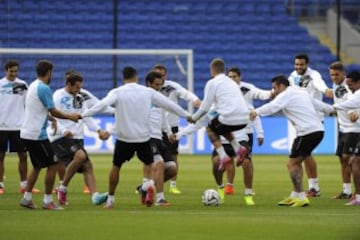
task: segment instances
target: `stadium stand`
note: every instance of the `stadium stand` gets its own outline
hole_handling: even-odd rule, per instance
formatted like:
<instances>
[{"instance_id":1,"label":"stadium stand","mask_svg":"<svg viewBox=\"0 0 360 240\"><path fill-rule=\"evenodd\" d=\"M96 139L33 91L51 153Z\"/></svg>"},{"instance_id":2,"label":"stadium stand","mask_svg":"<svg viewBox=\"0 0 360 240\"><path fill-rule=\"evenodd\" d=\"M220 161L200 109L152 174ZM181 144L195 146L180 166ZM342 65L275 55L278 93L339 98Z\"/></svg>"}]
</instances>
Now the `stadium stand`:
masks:
<instances>
[{"instance_id":1,"label":"stadium stand","mask_svg":"<svg viewBox=\"0 0 360 240\"><path fill-rule=\"evenodd\" d=\"M194 49L194 82L196 94L202 97L204 84L209 78L209 61L215 57L224 58L228 66L238 66L242 69L245 80L263 88L269 88L271 76L282 73L287 75L293 70L293 56L299 52L309 53L312 67L318 70L326 78L329 85L327 65L336 59L326 47L322 46L317 39L309 35L306 29L298 24L296 16L290 16L284 0L229 0L221 2L210 0L159 0L155 1L147 0L118 0L117 12L118 18L114 27L114 7L112 1L89 0L68 0L56 1L34 0L12 0L0 2L0 14L5 21L0 21L0 47L26 48L113 48L114 37L113 32L115 26L117 30L116 47L123 49L181 49ZM62 87L64 70L72 68L82 72L86 80L85 87L92 91L99 97L103 97L114 85L112 77L113 56L83 57L82 61L74 61L71 56L48 56L57 64L52 88ZM29 63L24 56L19 59L21 64L20 77L28 81L35 77L34 62ZM135 58L131 63L140 69L140 76L144 76L153 63L137 65ZM171 78L172 69L168 69ZM118 70L123 67L119 63Z\"/></svg>"}]
</instances>

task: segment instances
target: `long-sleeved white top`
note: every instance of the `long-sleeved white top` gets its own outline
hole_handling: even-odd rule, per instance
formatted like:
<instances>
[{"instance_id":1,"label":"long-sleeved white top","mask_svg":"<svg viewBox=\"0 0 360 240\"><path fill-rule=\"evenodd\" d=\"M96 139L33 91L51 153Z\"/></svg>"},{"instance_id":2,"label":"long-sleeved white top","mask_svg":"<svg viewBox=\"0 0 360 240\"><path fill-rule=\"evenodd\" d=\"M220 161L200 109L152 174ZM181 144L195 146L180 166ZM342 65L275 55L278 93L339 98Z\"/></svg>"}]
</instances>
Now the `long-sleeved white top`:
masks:
<instances>
[{"instance_id":1,"label":"long-sleeved white top","mask_svg":"<svg viewBox=\"0 0 360 240\"><path fill-rule=\"evenodd\" d=\"M267 100L269 99L271 95L271 91L267 90L263 90L258 88L254 85L246 82L241 81L239 85L240 89L243 94L245 99L248 104L249 108L252 109L254 108L253 104L253 100L256 99L263 100ZM246 126L245 130L247 134L252 134L254 129L255 128L257 135L258 138L263 138L264 136L264 131L262 125L261 119L258 116L256 119Z\"/></svg>"},{"instance_id":2,"label":"long-sleeved white top","mask_svg":"<svg viewBox=\"0 0 360 240\"><path fill-rule=\"evenodd\" d=\"M332 112L333 110L332 106L317 100L310 97L307 91L294 87L289 86L286 90L277 95L274 100L256 109L257 114L261 116L266 116L271 115L281 110L282 110L284 114L292 124L296 130L297 136L302 136L318 131L324 131L323 125L318 117L315 109L320 110L324 112Z\"/></svg>"},{"instance_id":3,"label":"long-sleeved white top","mask_svg":"<svg viewBox=\"0 0 360 240\"><path fill-rule=\"evenodd\" d=\"M205 87L204 94L204 98L197 112L193 115L193 119L196 121L209 111L210 107L214 104L216 112L219 114L219 121L224 124L229 125L241 125L249 123L249 116L248 118L249 110L248 105L245 100L243 94L239 90L239 86L231 79L224 74L219 74L208 81Z\"/></svg>"},{"instance_id":4,"label":"long-sleeved white top","mask_svg":"<svg viewBox=\"0 0 360 240\"><path fill-rule=\"evenodd\" d=\"M53 97L55 107L61 111L69 114L74 113L82 114L86 110L88 105L92 105L95 103L89 102L90 99L88 93L81 90L79 94L73 95L67 92L64 87L54 92ZM49 124L47 131L50 142L52 142L64 136L65 131L68 131L72 133L74 139L84 139L84 123L91 131L97 131L102 128L95 122L93 118L88 118L80 119L77 123L66 119L60 119L56 118L58 130L54 135L52 127Z\"/></svg>"},{"instance_id":5,"label":"long-sleeved white top","mask_svg":"<svg viewBox=\"0 0 360 240\"><path fill-rule=\"evenodd\" d=\"M169 80L165 80L163 87L160 90L161 93L177 104L178 103L178 99L182 99L188 102L194 102L200 99L193 93L186 89L176 82ZM168 122L171 127L175 127L179 126L179 116L170 112L168 114Z\"/></svg>"},{"instance_id":6,"label":"long-sleeved white top","mask_svg":"<svg viewBox=\"0 0 360 240\"><path fill-rule=\"evenodd\" d=\"M149 140L151 136L150 120L151 108L152 104L158 106L184 117L190 116L188 112L155 90L140 85L136 83L128 83L110 91L108 95L82 114L83 117L91 116L107 106L113 105L115 106L116 134L117 139L126 142L144 142Z\"/></svg>"},{"instance_id":7,"label":"long-sleeved white top","mask_svg":"<svg viewBox=\"0 0 360 240\"><path fill-rule=\"evenodd\" d=\"M151 109L150 120L151 134L151 138L162 140L162 133L170 134L171 133L171 129L168 123L167 115L165 110L161 108L154 105L153 105Z\"/></svg>"},{"instance_id":8,"label":"long-sleeved white top","mask_svg":"<svg viewBox=\"0 0 360 240\"><path fill-rule=\"evenodd\" d=\"M303 75L299 75L296 71L293 71L288 78L289 82L291 86L297 86L306 89L310 95L311 96L316 99L322 101L322 99L323 95L328 88L325 83L325 82L319 72L315 70L308 67L306 71ZM322 112L318 111L318 115L319 117L322 122L324 118L324 114Z\"/></svg>"},{"instance_id":9,"label":"long-sleeved white top","mask_svg":"<svg viewBox=\"0 0 360 240\"><path fill-rule=\"evenodd\" d=\"M0 111L0 131L19 131L22 125L24 120L25 110L25 99L28 87L27 83L20 79L16 78L15 80L11 81L5 77L0 80L0 100L1 104Z\"/></svg>"},{"instance_id":10,"label":"long-sleeved white top","mask_svg":"<svg viewBox=\"0 0 360 240\"><path fill-rule=\"evenodd\" d=\"M89 91L85 89L82 88L79 94L81 95L84 100L84 102L87 108L91 108L94 105L99 101L99 99ZM112 107L109 106L107 107L100 112L102 113L109 114L113 114L115 113L115 109Z\"/></svg>"},{"instance_id":11,"label":"long-sleeved white top","mask_svg":"<svg viewBox=\"0 0 360 240\"><path fill-rule=\"evenodd\" d=\"M347 110L343 110L339 109L337 112L337 118L339 125L339 131L345 133L356 133L360 132L360 121L352 122L351 121L349 117L349 111ZM334 98L334 102L335 104L344 102L345 101L352 98L352 94L353 95L351 91L348 87L344 80L341 84L337 85L335 83L333 86ZM360 109L359 105L357 109Z\"/></svg>"},{"instance_id":12,"label":"long-sleeved white top","mask_svg":"<svg viewBox=\"0 0 360 240\"><path fill-rule=\"evenodd\" d=\"M354 110L358 110L360 107L360 90L357 90L350 96L349 97L347 100L340 102L334 104L333 107L337 109L335 110L348 110L346 111Z\"/></svg>"}]
</instances>

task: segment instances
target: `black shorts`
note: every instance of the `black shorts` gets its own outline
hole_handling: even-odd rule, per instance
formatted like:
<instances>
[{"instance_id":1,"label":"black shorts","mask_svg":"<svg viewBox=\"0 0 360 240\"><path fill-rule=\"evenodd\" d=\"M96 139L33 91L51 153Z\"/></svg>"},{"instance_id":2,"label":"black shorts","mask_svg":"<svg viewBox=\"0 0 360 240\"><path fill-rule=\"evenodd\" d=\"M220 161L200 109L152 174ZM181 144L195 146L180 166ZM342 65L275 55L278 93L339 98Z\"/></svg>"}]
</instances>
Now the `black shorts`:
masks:
<instances>
[{"instance_id":1,"label":"black shorts","mask_svg":"<svg viewBox=\"0 0 360 240\"><path fill-rule=\"evenodd\" d=\"M168 146L171 153L171 154L176 155L178 155L178 151L179 143L177 140L175 143L170 143L168 138L166 134L167 133L163 133L163 142ZM174 132L174 134L178 132L179 130L180 129L176 126L177 127L172 127L171 130L173 134Z\"/></svg>"},{"instance_id":2,"label":"black shorts","mask_svg":"<svg viewBox=\"0 0 360 240\"><path fill-rule=\"evenodd\" d=\"M247 142L249 147L248 152L250 156L252 153L253 144L254 138L254 134L250 133L251 134L247 134L249 139Z\"/></svg>"},{"instance_id":3,"label":"black shorts","mask_svg":"<svg viewBox=\"0 0 360 240\"><path fill-rule=\"evenodd\" d=\"M325 132L321 131L317 131L304 136L302 136L296 137L294 141L291 149L290 158L305 157L310 156L312 152L319 144L323 138Z\"/></svg>"},{"instance_id":4,"label":"black shorts","mask_svg":"<svg viewBox=\"0 0 360 240\"><path fill-rule=\"evenodd\" d=\"M54 154L53 150L50 143L48 139L44 140L34 140L22 139L25 145L28 150L33 167L38 169L39 168L45 168L52 165L57 164L57 159Z\"/></svg>"},{"instance_id":5,"label":"black shorts","mask_svg":"<svg viewBox=\"0 0 360 240\"><path fill-rule=\"evenodd\" d=\"M118 167L121 167L124 162L129 161L132 159L136 152L138 159L143 162L145 165L149 165L154 162L153 161L153 156L150 145L150 140L145 142L137 143L130 143L118 140L116 140L114 153L113 160L113 164Z\"/></svg>"},{"instance_id":6,"label":"black shorts","mask_svg":"<svg viewBox=\"0 0 360 240\"><path fill-rule=\"evenodd\" d=\"M358 157L360 157L360 139L357 143L354 151L354 155Z\"/></svg>"},{"instance_id":7,"label":"black shorts","mask_svg":"<svg viewBox=\"0 0 360 240\"><path fill-rule=\"evenodd\" d=\"M227 155L232 158L236 156L235 152L231 144L222 144ZM247 159L251 160L251 154L249 154L249 146L247 141L240 141L239 144L246 148L248 151L245 157L245 159ZM212 158L213 158L219 155L218 154L216 150L217 149L213 149L212 154Z\"/></svg>"},{"instance_id":8,"label":"black shorts","mask_svg":"<svg viewBox=\"0 0 360 240\"><path fill-rule=\"evenodd\" d=\"M167 162L174 161L171 153L168 146L161 140L159 139L151 138L150 141L151 149L153 156L157 155L157 154L161 155L164 160L164 162Z\"/></svg>"},{"instance_id":9,"label":"black shorts","mask_svg":"<svg viewBox=\"0 0 360 240\"><path fill-rule=\"evenodd\" d=\"M343 133L339 132L338 135L338 141L336 153L337 156L341 156L343 154L353 154L355 150L357 142L360 140L360 133Z\"/></svg>"},{"instance_id":10,"label":"black shorts","mask_svg":"<svg viewBox=\"0 0 360 240\"><path fill-rule=\"evenodd\" d=\"M218 119L219 116L217 116L209 122L208 127L214 132L219 135L224 135L224 134L232 132L238 130L242 129L247 126L246 124L240 125L226 125L221 123Z\"/></svg>"},{"instance_id":11,"label":"black shorts","mask_svg":"<svg viewBox=\"0 0 360 240\"><path fill-rule=\"evenodd\" d=\"M87 157L87 153L84 147L84 143L83 139L75 139L63 137L51 143L51 145L55 154L58 159L59 160L64 163L65 166L68 166L73 159L73 158L75 154L78 150L83 150ZM78 170L78 172L83 172L83 168L81 166ZM86 162L87 160L88 162L88 156L87 158Z\"/></svg>"},{"instance_id":12,"label":"black shorts","mask_svg":"<svg viewBox=\"0 0 360 240\"><path fill-rule=\"evenodd\" d=\"M27 151L27 150L24 143L23 142L20 138L20 130L18 131L0 131L0 152L5 152L9 150L9 152L16 152L23 153Z\"/></svg>"}]
</instances>

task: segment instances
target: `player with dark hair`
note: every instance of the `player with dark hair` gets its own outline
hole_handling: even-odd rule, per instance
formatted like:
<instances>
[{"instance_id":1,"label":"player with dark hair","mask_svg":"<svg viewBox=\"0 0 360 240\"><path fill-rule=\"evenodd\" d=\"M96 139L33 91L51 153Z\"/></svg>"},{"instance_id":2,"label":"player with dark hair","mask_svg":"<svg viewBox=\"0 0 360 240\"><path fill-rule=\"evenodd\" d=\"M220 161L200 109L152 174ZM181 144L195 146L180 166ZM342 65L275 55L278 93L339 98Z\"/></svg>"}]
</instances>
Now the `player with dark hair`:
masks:
<instances>
[{"instance_id":1,"label":"player with dark hair","mask_svg":"<svg viewBox=\"0 0 360 240\"><path fill-rule=\"evenodd\" d=\"M329 105L315 99L310 98L308 93L295 87L291 87L287 78L283 75L277 75L272 80L272 85L275 96L274 100L250 112L250 118L253 119L258 116L269 116L282 110L283 113L293 125L296 130L296 137L292 145L291 151L287 165L292 183L293 183L293 191L289 197L279 202L277 205L299 207L308 206L310 203L303 189L302 180L303 180L302 169L302 163L307 157L311 156L312 152L321 141L324 134L324 127L318 117L315 109L328 113L333 112L333 108Z\"/></svg>"},{"instance_id":2,"label":"player with dark hair","mask_svg":"<svg viewBox=\"0 0 360 240\"><path fill-rule=\"evenodd\" d=\"M107 106L114 105L115 107L116 140L114 152L113 163L109 176L109 195L104 208L113 208L115 200L115 192L120 176L120 171L123 163L131 160L136 152L138 157L145 165L150 165L151 173L154 168L154 160L150 145L151 131L150 123L151 111L151 106L154 105L164 108L169 111L173 112L190 120L190 114L158 92L150 88L142 86L138 84L138 78L136 69L132 67L126 67L122 70L124 85L110 91L105 98L98 102L91 108L82 114L83 117L91 116ZM142 185L142 190L147 192L144 201L146 206L152 206L154 201L154 185L153 176L151 176L148 182Z\"/></svg>"},{"instance_id":3,"label":"player with dark hair","mask_svg":"<svg viewBox=\"0 0 360 240\"><path fill-rule=\"evenodd\" d=\"M241 165L243 169L245 190L245 201L247 205L254 205L252 198L253 192L252 188L253 176L253 172L254 170L252 158L252 153L254 134L254 129L256 130L258 146L262 146L264 139L264 134L260 117L257 117L251 122L242 130L243 134L236 134L238 141L247 141L248 151L246 157ZM233 67L228 70L228 77L234 80L238 85L250 109L254 109L253 102L254 99L265 100L272 98L272 92L264 90L258 88L252 84L242 81L241 71L238 67ZM229 181L233 180L235 173L235 169L234 162L231 163L233 164L229 164L226 169ZM225 185L224 190L225 194L233 194L233 187L231 183ZM247 135L248 140L240 136ZM244 145L243 142L239 144Z\"/></svg>"},{"instance_id":4,"label":"player with dark hair","mask_svg":"<svg viewBox=\"0 0 360 240\"><path fill-rule=\"evenodd\" d=\"M357 111L349 114L350 120L354 122L358 121L359 117L360 95L360 71L352 71L346 75L346 82L349 88L354 94L348 99L342 102L336 103L332 106L338 111L342 110L347 111ZM355 194L346 205L353 206L360 206L360 139L358 139L356 145L354 152L349 161L351 167L353 178L354 185L355 189Z\"/></svg>"},{"instance_id":5,"label":"player with dark hair","mask_svg":"<svg viewBox=\"0 0 360 240\"><path fill-rule=\"evenodd\" d=\"M92 107L93 105L99 101L99 99L89 91L83 88L81 88L80 93L79 91L78 96L80 96L82 100L84 105L88 108ZM65 175L65 166L63 162L59 162L58 171L59 181L59 185L63 184L63 180ZM67 84L69 76L73 74L79 75L81 73L79 73L72 69L70 69L65 72L65 85ZM107 107L102 113L110 114L113 115L115 110L111 107ZM91 192L88 186L85 184L83 192L85 194L90 194ZM53 191L56 192L56 190Z\"/></svg>"},{"instance_id":6,"label":"player with dark hair","mask_svg":"<svg viewBox=\"0 0 360 240\"><path fill-rule=\"evenodd\" d=\"M165 198L163 190L164 182L176 176L177 170L176 164L174 161L168 145L164 144L163 138L167 138L171 134L171 130L168 121L166 111L163 109L154 105L153 104L151 111L150 120L151 132L151 136L150 143L154 159L154 162L156 166L154 175L156 191L156 206L169 206L170 204ZM145 79L147 86L157 91L161 89L163 85L163 75L158 72L152 71L147 74ZM151 176L150 172L150 168L144 165L144 177L143 181L145 184L147 180L148 182L148 177ZM140 187L137 188L142 192ZM165 133L165 136L162 134Z\"/></svg>"},{"instance_id":7,"label":"player with dark hair","mask_svg":"<svg viewBox=\"0 0 360 240\"><path fill-rule=\"evenodd\" d=\"M294 58L294 66L295 70L292 72L288 78L291 86L297 86L305 89L309 92L310 96L322 102L323 94L327 97L332 98L332 90L327 87L319 72L309 67L309 58L307 54L303 53L298 53ZM308 187L307 196L312 197L320 197L320 189L318 181L317 166L315 159L311 156L304 160L304 164L308 178ZM324 113L317 111L319 118L323 123L324 120Z\"/></svg>"},{"instance_id":8,"label":"player with dark hair","mask_svg":"<svg viewBox=\"0 0 360 240\"><path fill-rule=\"evenodd\" d=\"M349 116L348 111L344 110L337 110L338 133L338 137L336 154L339 158L340 163L341 167L341 175L343 184L342 189L339 194L333 197L335 199L350 199L352 195L351 184L351 166L349 163L350 158L353 154L355 150L356 144L360 136L360 122L352 122ZM346 83L346 79L344 65L340 62L335 62L330 65L329 69L330 77L333 82L334 100L335 103L340 103L350 98L352 94L352 92Z\"/></svg>"},{"instance_id":9,"label":"player with dark hair","mask_svg":"<svg viewBox=\"0 0 360 240\"><path fill-rule=\"evenodd\" d=\"M67 205L67 188L73 176L78 172L83 174L85 183L89 188L91 195L92 203L95 205L99 205L106 201L107 193L101 194L97 192L96 183L92 164L86 151L84 148L84 142L83 135L85 122L89 129L97 132L100 139L105 140L109 138L110 133L102 130L92 118L86 118L76 123L68 120L57 119L57 128L53 134L54 129L48 128L48 135L55 154L59 161L61 166L66 166L66 170L64 176L63 181L57 189L57 194L60 205ZM55 107L66 113L75 113L80 114L87 108L86 101L86 93L82 92L83 78L79 73L73 72L67 76L65 87L54 92L53 98Z\"/></svg>"},{"instance_id":10,"label":"player with dark hair","mask_svg":"<svg viewBox=\"0 0 360 240\"><path fill-rule=\"evenodd\" d=\"M201 102L197 96L191 92L186 89L176 82L167 79L167 70L165 66L160 64L158 64L153 67L153 70L158 72L163 75L163 85L160 90L161 93L166 96L175 103L178 103L178 99L182 99L186 101L191 103L195 107L199 107ZM172 143L168 142L166 135L163 140L170 148L172 155L177 167L177 173L179 168L178 155L178 151L179 145L178 140ZM175 133L179 131L179 117L172 113L168 113L168 121L171 128L172 133ZM169 192L173 194L179 194L182 192L178 188L176 184L177 174L170 180L170 185Z\"/></svg>"},{"instance_id":11,"label":"player with dark hair","mask_svg":"<svg viewBox=\"0 0 360 240\"><path fill-rule=\"evenodd\" d=\"M4 67L5 73L5 77L0 80L0 101L2 105L0 109L0 195L4 193L5 189L4 180L4 174L5 170L4 163L6 152L17 152L19 158L18 169L20 177L20 193L24 193L27 183L27 153L26 148L20 138L20 129L24 119L24 111L25 99L28 87L26 82L18 78L19 64L16 60L7 60ZM41 190L33 188L33 193L39 193Z\"/></svg>"},{"instance_id":12,"label":"player with dark hair","mask_svg":"<svg viewBox=\"0 0 360 240\"><path fill-rule=\"evenodd\" d=\"M49 114L54 117L76 121L79 119L79 115L75 114L67 114L60 111L55 108L52 96L52 92L49 86L52 77L53 65L51 62L44 60L40 60L36 66L36 70L38 78L31 83L29 87L25 102L25 113L24 122L20 131L20 136L29 152L29 153L33 168L27 179L28 183L23 197L20 203L21 206L31 209L36 208L32 200L32 190L37 180L42 168L47 168L45 179L45 191L42 208L50 210L60 210L62 208L55 204L52 197L52 192L58 165L48 138L46 130Z\"/></svg>"}]
</instances>

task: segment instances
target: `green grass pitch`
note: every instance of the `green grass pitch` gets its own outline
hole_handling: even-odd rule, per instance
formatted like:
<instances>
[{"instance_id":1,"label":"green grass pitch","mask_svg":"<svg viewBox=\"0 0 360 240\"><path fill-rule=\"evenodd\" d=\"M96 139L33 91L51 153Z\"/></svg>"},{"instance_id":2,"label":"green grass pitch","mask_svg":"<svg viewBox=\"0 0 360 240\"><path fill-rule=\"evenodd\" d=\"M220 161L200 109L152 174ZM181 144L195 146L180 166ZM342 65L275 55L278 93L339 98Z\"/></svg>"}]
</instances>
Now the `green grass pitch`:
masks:
<instances>
[{"instance_id":1,"label":"green grass pitch","mask_svg":"<svg viewBox=\"0 0 360 240\"><path fill-rule=\"evenodd\" d=\"M256 206L246 207L243 198L242 169L238 168L235 181L235 195L226 197L225 203L217 207L204 207L201 202L202 192L208 188L216 188L211 172L210 156L180 155L180 167L178 185L183 193L177 196L168 194L168 183L165 184L165 195L172 205L168 207L154 207L150 208L140 205L139 196L135 194L135 187L142 181L141 163L135 159L123 166L120 182L117 189L115 208L110 210L91 205L90 196L82 194L83 184L82 176L76 175L69 186L68 195L69 206L64 211L28 210L18 206L22 195L18 193L19 183L17 169L17 160L15 155L8 155L5 160L6 170L6 193L0 196L0 239L47 239L56 240L81 239L92 240L105 239L109 240L116 239L164 240L179 239L209 240L214 239L241 239L252 240L263 239L316 240L323 239L327 240L360 239L360 207L344 206L345 200L330 200L331 196L339 192L342 187L339 162L335 156L315 156L318 163L319 178L321 189L321 197L312 200L310 207L300 208L279 207L275 204L284 197L288 196L291 190L291 185L286 168L287 156L253 156L255 173L254 186ZM111 166L111 155L92 155L99 192L107 191L108 173ZM34 201L39 207L43 194L34 195ZM35 186L43 191L43 174ZM303 185L307 188L307 180Z\"/></svg>"}]
</instances>

